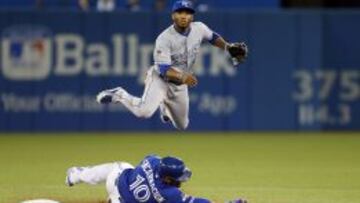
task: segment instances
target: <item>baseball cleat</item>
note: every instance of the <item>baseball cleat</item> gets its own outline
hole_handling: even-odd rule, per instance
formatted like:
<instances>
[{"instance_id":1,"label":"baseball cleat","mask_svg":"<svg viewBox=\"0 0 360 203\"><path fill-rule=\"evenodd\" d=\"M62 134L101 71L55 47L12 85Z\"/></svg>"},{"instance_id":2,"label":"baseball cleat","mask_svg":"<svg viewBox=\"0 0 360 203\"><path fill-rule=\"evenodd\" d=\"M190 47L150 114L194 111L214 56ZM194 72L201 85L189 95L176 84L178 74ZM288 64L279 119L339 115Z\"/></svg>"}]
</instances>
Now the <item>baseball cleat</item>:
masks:
<instances>
[{"instance_id":1,"label":"baseball cleat","mask_svg":"<svg viewBox=\"0 0 360 203\"><path fill-rule=\"evenodd\" d=\"M164 103L161 103L159 107L160 113L160 121L161 119L162 123L166 123L170 122L170 118L171 117L167 116L166 112L166 108Z\"/></svg>"},{"instance_id":2,"label":"baseball cleat","mask_svg":"<svg viewBox=\"0 0 360 203\"><path fill-rule=\"evenodd\" d=\"M170 122L170 118L168 116L164 115L160 115L160 119L163 123L167 123Z\"/></svg>"},{"instance_id":3,"label":"baseball cleat","mask_svg":"<svg viewBox=\"0 0 360 203\"><path fill-rule=\"evenodd\" d=\"M121 98L124 91L123 88L119 87L115 88L102 91L97 95L96 100L98 103L102 104L106 104L111 103L116 101L115 98Z\"/></svg>"}]
</instances>

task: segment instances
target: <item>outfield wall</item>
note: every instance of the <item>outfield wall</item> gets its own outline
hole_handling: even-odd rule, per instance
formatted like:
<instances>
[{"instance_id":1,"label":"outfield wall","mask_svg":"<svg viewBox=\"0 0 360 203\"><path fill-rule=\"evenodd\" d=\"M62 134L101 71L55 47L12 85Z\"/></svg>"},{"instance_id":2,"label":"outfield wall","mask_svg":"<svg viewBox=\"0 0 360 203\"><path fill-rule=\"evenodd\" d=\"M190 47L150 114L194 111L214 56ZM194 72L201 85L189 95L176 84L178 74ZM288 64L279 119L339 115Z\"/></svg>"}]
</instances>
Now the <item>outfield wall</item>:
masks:
<instances>
[{"instance_id":1,"label":"outfield wall","mask_svg":"<svg viewBox=\"0 0 360 203\"><path fill-rule=\"evenodd\" d=\"M318 130L322 129L351 130L360 129L360 56L360 11L233 11L228 13L218 12L197 14L196 19L204 22L231 41L243 40L247 42L250 48L249 61L236 69L232 68L224 53L205 44L198 58L195 71L199 78L199 85L191 91L191 103L190 130ZM103 89L121 85L136 95L141 95L143 88L143 75L152 62L152 49L157 35L170 24L169 13L116 13L104 14L96 13L62 12L0 11L1 46L0 53L0 131L74 131L159 130L171 128L162 124L157 115L148 120L142 120L134 117L119 105L103 106L96 104L94 98L97 92Z\"/></svg>"}]
</instances>

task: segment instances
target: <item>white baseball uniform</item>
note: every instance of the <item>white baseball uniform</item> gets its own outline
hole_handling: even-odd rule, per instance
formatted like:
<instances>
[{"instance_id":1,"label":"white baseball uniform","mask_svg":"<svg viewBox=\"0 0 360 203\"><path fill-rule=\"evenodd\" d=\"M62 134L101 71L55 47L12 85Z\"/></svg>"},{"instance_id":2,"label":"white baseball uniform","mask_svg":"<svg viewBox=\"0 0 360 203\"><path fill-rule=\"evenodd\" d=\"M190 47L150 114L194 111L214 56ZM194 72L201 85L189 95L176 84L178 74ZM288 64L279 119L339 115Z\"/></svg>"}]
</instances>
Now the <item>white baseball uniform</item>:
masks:
<instances>
[{"instance_id":1,"label":"white baseball uniform","mask_svg":"<svg viewBox=\"0 0 360 203\"><path fill-rule=\"evenodd\" d=\"M182 130L187 128L189 121L188 115L189 113L189 98L187 85L181 85L177 86L164 80L160 76L160 66L165 65L169 65L173 68L176 68L191 73L192 71L192 67L195 62L196 57L200 50L200 47L203 41L213 41L217 35L212 31L202 22L191 22L188 34L182 34L175 30L174 25L172 25L162 32L157 38L153 55L155 63L147 72L147 75L145 81L145 89L141 98L133 96L125 91L122 97L117 100L134 114L139 117L147 118L152 116L159 107L162 114L169 117L175 127Z\"/></svg>"},{"instance_id":2,"label":"white baseball uniform","mask_svg":"<svg viewBox=\"0 0 360 203\"><path fill-rule=\"evenodd\" d=\"M117 185L115 183L116 179L127 169L132 169L135 167L130 164L126 162L113 162L111 163L106 163L92 166L80 167L73 167L77 168L71 172L72 173L67 175L71 177L72 182L73 180L73 184L84 183L92 185L96 185L105 182L108 195L109 202L114 203L120 203L121 196L119 193Z\"/></svg>"}]
</instances>

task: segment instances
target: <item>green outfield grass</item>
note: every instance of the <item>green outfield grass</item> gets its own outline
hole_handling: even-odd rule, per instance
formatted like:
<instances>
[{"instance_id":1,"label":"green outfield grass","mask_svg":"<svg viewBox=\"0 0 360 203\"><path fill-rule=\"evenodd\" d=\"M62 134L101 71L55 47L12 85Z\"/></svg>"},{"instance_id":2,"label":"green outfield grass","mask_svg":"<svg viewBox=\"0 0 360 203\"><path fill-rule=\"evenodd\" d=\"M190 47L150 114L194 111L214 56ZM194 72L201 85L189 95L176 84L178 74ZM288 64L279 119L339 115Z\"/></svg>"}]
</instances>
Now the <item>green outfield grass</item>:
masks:
<instances>
[{"instance_id":1,"label":"green outfield grass","mask_svg":"<svg viewBox=\"0 0 360 203\"><path fill-rule=\"evenodd\" d=\"M193 171L193 179L184 186L186 192L199 196L211 198L221 202L238 197L246 197L250 203L360 203L360 133L330 133L325 134L313 133L228 133L222 136L218 133L177 133L173 135L141 133L80 133L54 134L12 134L0 136L0 203L7 203L18 202L25 199L42 198L49 198L65 203L97 203L106 199L105 187L81 185L69 188L64 185L65 172L68 167L75 165L89 165L118 160L126 161L135 164L147 154L154 153L161 155L174 155L182 157Z\"/></svg>"}]
</instances>

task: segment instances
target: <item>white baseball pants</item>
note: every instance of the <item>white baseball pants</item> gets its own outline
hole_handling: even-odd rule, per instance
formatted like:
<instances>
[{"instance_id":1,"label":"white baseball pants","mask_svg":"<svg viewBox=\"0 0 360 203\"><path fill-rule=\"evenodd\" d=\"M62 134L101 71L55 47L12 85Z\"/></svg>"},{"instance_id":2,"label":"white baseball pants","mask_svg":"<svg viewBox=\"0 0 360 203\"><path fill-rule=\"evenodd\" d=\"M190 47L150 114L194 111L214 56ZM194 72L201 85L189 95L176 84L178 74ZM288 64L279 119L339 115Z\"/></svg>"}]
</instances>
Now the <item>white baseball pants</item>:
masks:
<instances>
[{"instance_id":1,"label":"white baseball pants","mask_svg":"<svg viewBox=\"0 0 360 203\"><path fill-rule=\"evenodd\" d=\"M160 106L165 114L171 119L172 123L177 129L182 130L187 129L189 122L188 114L189 116L189 100L188 89L187 85L183 85L177 86L173 84L167 82L162 79L154 69L152 66L147 72L145 83L145 88L143 94L141 98L134 96L128 93L125 94L123 98L118 100L120 102L129 110L136 116L142 118L147 118L151 117Z\"/></svg>"}]
</instances>

